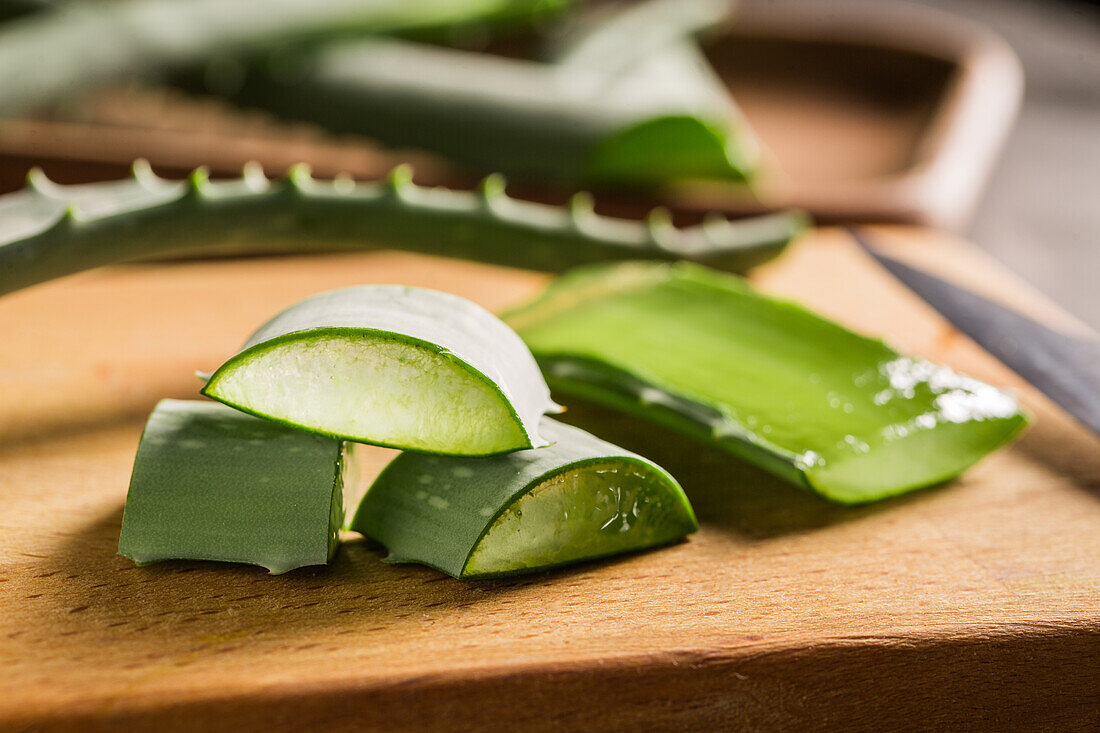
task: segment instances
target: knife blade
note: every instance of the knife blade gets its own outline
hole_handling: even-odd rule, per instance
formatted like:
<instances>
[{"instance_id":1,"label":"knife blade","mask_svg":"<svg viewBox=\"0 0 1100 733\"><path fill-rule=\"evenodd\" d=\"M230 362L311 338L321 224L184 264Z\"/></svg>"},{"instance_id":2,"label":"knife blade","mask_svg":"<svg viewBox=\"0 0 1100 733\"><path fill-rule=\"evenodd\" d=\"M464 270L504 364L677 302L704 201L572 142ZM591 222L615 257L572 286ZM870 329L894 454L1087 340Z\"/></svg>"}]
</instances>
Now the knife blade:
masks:
<instances>
[{"instance_id":1,"label":"knife blade","mask_svg":"<svg viewBox=\"0 0 1100 733\"><path fill-rule=\"evenodd\" d=\"M1100 339L1069 335L1050 328L1012 309L883 254L874 247L865 232L849 227L848 232L864 251L912 291L934 308L958 329L1072 415L1096 435L1100 437Z\"/></svg>"}]
</instances>

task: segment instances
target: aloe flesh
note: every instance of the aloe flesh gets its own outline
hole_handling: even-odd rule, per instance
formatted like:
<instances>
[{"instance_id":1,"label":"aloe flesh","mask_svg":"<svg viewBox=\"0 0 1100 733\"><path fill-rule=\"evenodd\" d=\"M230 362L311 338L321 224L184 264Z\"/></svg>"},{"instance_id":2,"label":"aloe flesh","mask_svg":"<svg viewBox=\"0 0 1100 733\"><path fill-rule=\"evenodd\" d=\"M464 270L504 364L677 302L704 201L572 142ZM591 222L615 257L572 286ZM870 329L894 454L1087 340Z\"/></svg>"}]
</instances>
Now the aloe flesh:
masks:
<instances>
[{"instance_id":1,"label":"aloe flesh","mask_svg":"<svg viewBox=\"0 0 1100 733\"><path fill-rule=\"evenodd\" d=\"M226 561L259 565L279 574L299 567L327 563L338 547L337 533L343 522L343 487L345 460L339 441L294 430L244 414L214 402L162 400L150 416L137 451L119 539L119 553L141 564L173 559Z\"/></svg>"},{"instance_id":2,"label":"aloe flesh","mask_svg":"<svg viewBox=\"0 0 1100 733\"><path fill-rule=\"evenodd\" d=\"M587 399L653 420L725 449L784 478L840 503L869 502L948 480L1018 434L1028 422L1012 397L993 387L934 364L901 355L878 340L860 336L793 303L760 295L738 277L687 264L628 263L584 268L559 278L536 300L504 317L529 344L555 393Z\"/></svg>"},{"instance_id":3,"label":"aloe flesh","mask_svg":"<svg viewBox=\"0 0 1100 733\"><path fill-rule=\"evenodd\" d=\"M367 490L350 527L382 543L389 551L388 561L423 563L458 578L478 578L523 573L670 544L698 529L690 504L675 480L653 463L573 427L545 418L541 429L552 445L489 458L465 458L403 453L394 459Z\"/></svg>"},{"instance_id":4,"label":"aloe flesh","mask_svg":"<svg viewBox=\"0 0 1100 733\"><path fill-rule=\"evenodd\" d=\"M302 429L348 440L404 449L460 455L487 455L546 445L537 430L542 414L558 410L531 354L517 335L495 316L468 300L447 293L396 285L366 285L322 293L287 308L255 332L242 349L211 376L202 391L205 395L241 410Z\"/></svg>"},{"instance_id":5,"label":"aloe flesh","mask_svg":"<svg viewBox=\"0 0 1100 733\"><path fill-rule=\"evenodd\" d=\"M802 213L783 213L730 222L719 216L692 227L675 228L658 209L646 222L602 216L592 211L590 198L580 193L564 208L517 200L506 195L502 178L489 176L477 191L467 192L417 186L406 167L397 168L385 182L316 181L300 166L282 180L272 181L252 167L238 180L210 181L200 168L186 181L164 181L139 161L130 180L74 185L55 185L39 172L32 172L25 190L0 197L0 295L68 274L120 261L183 254L241 254L312 250L397 248L549 271L605 260L649 258L699 260L725 269L742 270L776 256L808 223Z\"/></svg>"}]
</instances>

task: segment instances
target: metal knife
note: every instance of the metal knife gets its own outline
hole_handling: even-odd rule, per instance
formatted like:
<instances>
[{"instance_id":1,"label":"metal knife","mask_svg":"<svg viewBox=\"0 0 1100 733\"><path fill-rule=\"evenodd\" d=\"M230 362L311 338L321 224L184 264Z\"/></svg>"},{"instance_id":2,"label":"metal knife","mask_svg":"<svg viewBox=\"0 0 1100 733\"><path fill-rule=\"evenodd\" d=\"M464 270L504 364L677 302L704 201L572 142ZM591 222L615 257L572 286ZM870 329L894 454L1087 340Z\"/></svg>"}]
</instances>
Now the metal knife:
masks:
<instances>
[{"instance_id":1,"label":"metal knife","mask_svg":"<svg viewBox=\"0 0 1100 733\"><path fill-rule=\"evenodd\" d=\"M882 254L873 246L865 232L849 227L852 237L868 254L912 291L934 308L957 328L1075 417L1096 435L1100 437L1100 339L1068 335L1052 329L1026 316L965 289Z\"/></svg>"}]
</instances>

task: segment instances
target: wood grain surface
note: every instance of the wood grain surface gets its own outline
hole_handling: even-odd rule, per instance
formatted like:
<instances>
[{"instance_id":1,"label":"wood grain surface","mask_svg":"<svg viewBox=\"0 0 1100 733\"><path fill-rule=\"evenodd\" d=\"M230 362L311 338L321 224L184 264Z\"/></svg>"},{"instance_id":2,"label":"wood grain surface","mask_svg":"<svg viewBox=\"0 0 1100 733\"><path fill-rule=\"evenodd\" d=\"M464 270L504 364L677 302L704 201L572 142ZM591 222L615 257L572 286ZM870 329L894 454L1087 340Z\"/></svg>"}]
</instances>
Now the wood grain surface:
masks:
<instances>
[{"instance_id":1,"label":"wood grain surface","mask_svg":"<svg viewBox=\"0 0 1100 733\"><path fill-rule=\"evenodd\" d=\"M876 267L838 230L810 234L753 278L767 292L793 296L848 325L1019 392L1037 422L1019 443L990 457L955 482L883 504L853 509L833 506L720 454L640 422L572 403L568 419L661 462L683 482L703 526L688 542L655 552L525 578L463 583L422 567L384 565L380 548L352 535L331 566L276 576L245 566L175 562L140 568L115 553L129 471L144 417L161 397L197 396L194 369L212 369L275 310L318 290L366 282L397 282L446 289L496 309L524 299L545 282L543 275L423 256L383 253L132 266L87 273L0 299L0 728L7 730L385 730L498 728L508 730L647 729L856 730L949 729L1094 730L1100 716L1100 443ZM1079 327L963 244L919 229L879 229L896 255L934 267L1067 328ZM378 449L371 462L380 467L391 454Z\"/></svg>"}]
</instances>

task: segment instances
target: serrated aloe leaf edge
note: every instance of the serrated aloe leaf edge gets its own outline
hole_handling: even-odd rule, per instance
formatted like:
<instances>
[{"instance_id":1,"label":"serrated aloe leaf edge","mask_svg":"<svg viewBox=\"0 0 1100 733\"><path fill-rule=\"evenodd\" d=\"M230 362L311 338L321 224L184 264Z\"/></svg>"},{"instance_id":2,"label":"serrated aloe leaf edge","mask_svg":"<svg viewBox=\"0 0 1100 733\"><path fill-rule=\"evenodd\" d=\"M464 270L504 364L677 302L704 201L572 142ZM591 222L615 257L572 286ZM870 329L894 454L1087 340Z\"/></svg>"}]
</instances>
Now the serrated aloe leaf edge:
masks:
<instances>
[{"instance_id":1,"label":"serrated aloe leaf edge","mask_svg":"<svg viewBox=\"0 0 1100 733\"><path fill-rule=\"evenodd\" d=\"M241 410L302 429L349 440L409 450L462 455L489 455L546 445L537 432L541 415L558 411L534 359L520 338L495 316L469 301L447 293L405 286L367 285L327 292L303 300L275 316L250 337L243 349L215 371L202 389L203 394Z\"/></svg>"},{"instance_id":2,"label":"serrated aloe leaf edge","mask_svg":"<svg viewBox=\"0 0 1100 733\"><path fill-rule=\"evenodd\" d=\"M650 419L726 449L786 479L843 504L873 501L951 479L989 452L1014 438L1028 423L1012 397L988 385L926 361L903 356L876 339L862 337L795 304L758 294L739 278L688 264L627 263L584 268L555 280L540 297L504 316L528 343L556 393L592 400Z\"/></svg>"},{"instance_id":3,"label":"serrated aloe leaf edge","mask_svg":"<svg viewBox=\"0 0 1100 733\"><path fill-rule=\"evenodd\" d=\"M423 563L458 578L470 579L539 571L554 567L670 544L695 531L698 526L686 496L673 478L650 461L579 430L544 417L542 430L552 442L548 447L487 458L470 458L401 453L384 469L365 495L349 527L383 544L390 552L389 561Z\"/></svg>"},{"instance_id":4,"label":"serrated aloe leaf edge","mask_svg":"<svg viewBox=\"0 0 1100 733\"><path fill-rule=\"evenodd\" d=\"M501 177L488 176L475 192L416 186L410 168L399 165L385 181L357 183L348 179L316 180L300 165L281 180L270 180L253 166L239 179L211 181L201 168L185 182L158 178L144 162L138 161L129 180L73 185L54 184L39 171L32 171L25 190L0 196L0 295L75 272L127 260L175 255L274 253L292 251L396 248L550 271L598 261L647 258L696 260L738 272L775 256L808 225L801 212L785 212L735 221L712 215L696 226L676 228L665 211L656 208L645 222L596 215L590 195L579 193L565 207L541 204L509 198Z\"/></svg>"}]
</instances>

